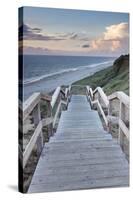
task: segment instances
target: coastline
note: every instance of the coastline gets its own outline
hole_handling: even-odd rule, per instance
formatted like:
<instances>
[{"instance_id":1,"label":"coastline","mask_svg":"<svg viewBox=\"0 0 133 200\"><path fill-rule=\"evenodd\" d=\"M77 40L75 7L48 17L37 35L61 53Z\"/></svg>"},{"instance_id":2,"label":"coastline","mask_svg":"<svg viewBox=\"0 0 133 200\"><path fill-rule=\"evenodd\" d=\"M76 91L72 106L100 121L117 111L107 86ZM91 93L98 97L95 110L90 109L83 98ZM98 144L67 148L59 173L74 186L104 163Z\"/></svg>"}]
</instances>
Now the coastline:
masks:
<instances>
[{"instance_id":1,"label":"coastline","mask_svg":"<svg viewBox=\"0 0 133 200\"><path fill-rule=\"evenodd\" d=\"M56 71L55 65L49 65L53 67L54 68L49 70L49 68L42 67L39 71L36 72L37 69L35 65L32 70L32 68L30 68L30 69L29 75L31 72L32 76L28 79L24 79L24 100L25 100L35 92L39 92L48 93L52 91L59 86L64 85L70 85L77 81L78 81L92 75L96 72L106 68L110 65L112 65L114 61L114 59L105 60L105 57L103 60L99 60L99 63L96 56L96 61L93 57L93 63L88 61L89 59L84 61L83 58L78 59L74 57L72 61L70 59L69 63L62 64L65 62L62 59L62 63L60 63L60 58L57 63L58 65L59 63L60 67L57 66L57 70ZM83 63L86 61L88 64ZM42 63L45 63L43 59ZM39 74L41 70L42 74ZM24 71L27 72L28 75L28 71ZM77 63L72 63L75 62Z\"/></svg>"},{"instance_id":2,"label":"coastline","mask_svg":"<svg viewBox=\"0 0 133 200\"><path fill-rule=\"evenodd\" d=\"M71 72L71 74L64 74L60 77L56 77L56 79L43 80L43 82L39 82L40 85L35 84L31 85L30 84L27 88L23 88L25 89L26 95L27 97L31 95L32 93L37 92L48 93L46 94L52 95L56 88L59 86L65 87L72 84L73 85L89 85L94 89L98 86L102 87L105 93L108 95L114 92L118 91L122 91L129 95L129 55L123 55L125 56L121 56L118 58L113 62L107 66L101 66L97 68L90 68L89 71L87 67L87 71L82 70L84 71L75 72ZM82 92L82 91L81 87L77 92ZM80 72L85 73L79 76ZM26 93L29 93L28 96ZM25 100L27 99L26 97Z\"/></svg>"},{"instance_id":3,"label":"coastline","mask_svg":"<svg viewBox=\"0 0 133 200\"><path fill-rule=\"evenodd\" d=\"M122 91L129 95L129 55L124 55L126 56L121 56L117 59L114 61L113 65L106 68L98 71L93 74L94 75L87 76L87 77L73 83L72 85L88 85L92 87L92 89L94 89L98 86L102 87L104 91L107 95L109 95L114 92L118 91ZM80 89L78 89L78 92L81 92Z\"/></svg>"}]
</instances>

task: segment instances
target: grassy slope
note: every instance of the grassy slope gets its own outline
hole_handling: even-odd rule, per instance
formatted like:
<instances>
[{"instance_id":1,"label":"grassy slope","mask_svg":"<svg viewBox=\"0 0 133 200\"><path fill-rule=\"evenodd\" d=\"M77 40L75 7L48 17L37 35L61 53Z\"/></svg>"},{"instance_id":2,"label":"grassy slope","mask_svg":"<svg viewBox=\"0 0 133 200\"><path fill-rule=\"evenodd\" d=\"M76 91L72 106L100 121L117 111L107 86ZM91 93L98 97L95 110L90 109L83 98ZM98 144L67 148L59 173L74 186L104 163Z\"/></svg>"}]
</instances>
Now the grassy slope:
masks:
<instances>
[{"instance_id":1,"label":"grassy slope","mask_svg":"<svg viewBox=\"0 0 133 200\"><path fill-rule=\"evenodd\" d=\"M95 73L95 74L91 76L78 81L73 84L88 85L90 85L93 89L97 87L98 86L103 87L104 90L107 95L108 93L108 95L116 91L123 91L127 94L129 95L129 66L123 67L122 65L120 66L118 71L114 69L117 69L118 65L116 63L115 67L114 65L105 69Z\"/></svg>"}]
</instances>

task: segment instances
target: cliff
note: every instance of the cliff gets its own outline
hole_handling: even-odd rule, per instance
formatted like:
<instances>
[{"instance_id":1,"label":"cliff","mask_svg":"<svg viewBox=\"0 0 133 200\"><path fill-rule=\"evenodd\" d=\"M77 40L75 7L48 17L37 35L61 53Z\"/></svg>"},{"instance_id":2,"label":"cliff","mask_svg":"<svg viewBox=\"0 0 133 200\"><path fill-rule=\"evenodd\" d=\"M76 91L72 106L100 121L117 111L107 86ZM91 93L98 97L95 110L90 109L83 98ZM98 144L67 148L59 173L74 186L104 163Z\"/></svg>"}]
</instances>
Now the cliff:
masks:
<instances>
[{"instance_id":1,"label":"cliff","mask_svg":"<svg viewBox=\"0 0 133 200\"><path fill-rule=\"evenodd\" d=\"M107 95L108 93L108 95L116 91L122 91L129 95L129 55L122 55L114 61L113 66L107 68L98 72L97 72L93 75L76 82L73 84L89 85L94 89L98 86L103 87L104 90Z\"/></svg>"}]
</instances>

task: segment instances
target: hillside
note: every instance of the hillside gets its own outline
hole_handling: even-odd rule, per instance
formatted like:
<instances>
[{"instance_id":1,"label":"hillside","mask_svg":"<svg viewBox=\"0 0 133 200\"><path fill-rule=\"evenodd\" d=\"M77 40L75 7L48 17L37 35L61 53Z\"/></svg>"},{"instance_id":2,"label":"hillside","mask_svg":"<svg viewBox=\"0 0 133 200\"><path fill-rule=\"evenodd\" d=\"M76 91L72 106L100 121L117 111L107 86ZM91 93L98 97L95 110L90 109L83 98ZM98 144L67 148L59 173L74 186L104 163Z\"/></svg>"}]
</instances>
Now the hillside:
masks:
<instances>
[{"instance_id":1,"label":"hillside","mask_svg":"<svg viewBox=\"0 0 133 200\"><path fill-rule=\"evenodd\" d=\"M116 91L122 91L129 95L129 55L121 55L119 58L114 61L113 66L107 68L98 72L97 72L93 75L78 81L72 84L86 85L90 85L94 90L97 86L103 87L104 90L107 95L108 93L108 95Z\"/></svg>"}]
</instances>

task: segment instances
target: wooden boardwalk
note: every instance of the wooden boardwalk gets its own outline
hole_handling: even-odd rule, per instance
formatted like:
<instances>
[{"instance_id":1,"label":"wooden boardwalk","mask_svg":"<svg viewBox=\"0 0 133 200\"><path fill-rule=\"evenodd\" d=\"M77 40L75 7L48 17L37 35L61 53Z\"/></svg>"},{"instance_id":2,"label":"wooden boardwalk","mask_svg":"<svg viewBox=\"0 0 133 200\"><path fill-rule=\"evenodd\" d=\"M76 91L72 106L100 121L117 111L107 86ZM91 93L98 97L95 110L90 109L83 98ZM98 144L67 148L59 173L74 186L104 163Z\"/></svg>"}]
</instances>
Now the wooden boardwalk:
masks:
<instances>
[{"instance_id":1,"label":"wooden boardwalk","mask_svg":"<svg viewBox=\"0 0 133 200\"><path fill-rule=\"evenodd\" d=\"M71 100L66 111L62 111L61 117L59 123L57 130L53 137L51 137L49 142L45 145L42 152L34 174L28 191L29 193L34 192L39 192L62 191L68 190L87 189L94 188L113 187L117 187L128 186L129 182L129 166L124 154L121 149L118 143L112 137L108 132L104 131L102 124L97 111L91 110L89 103L86 96L82 95L72 95Z\"/></svg>"}]
</instances>

